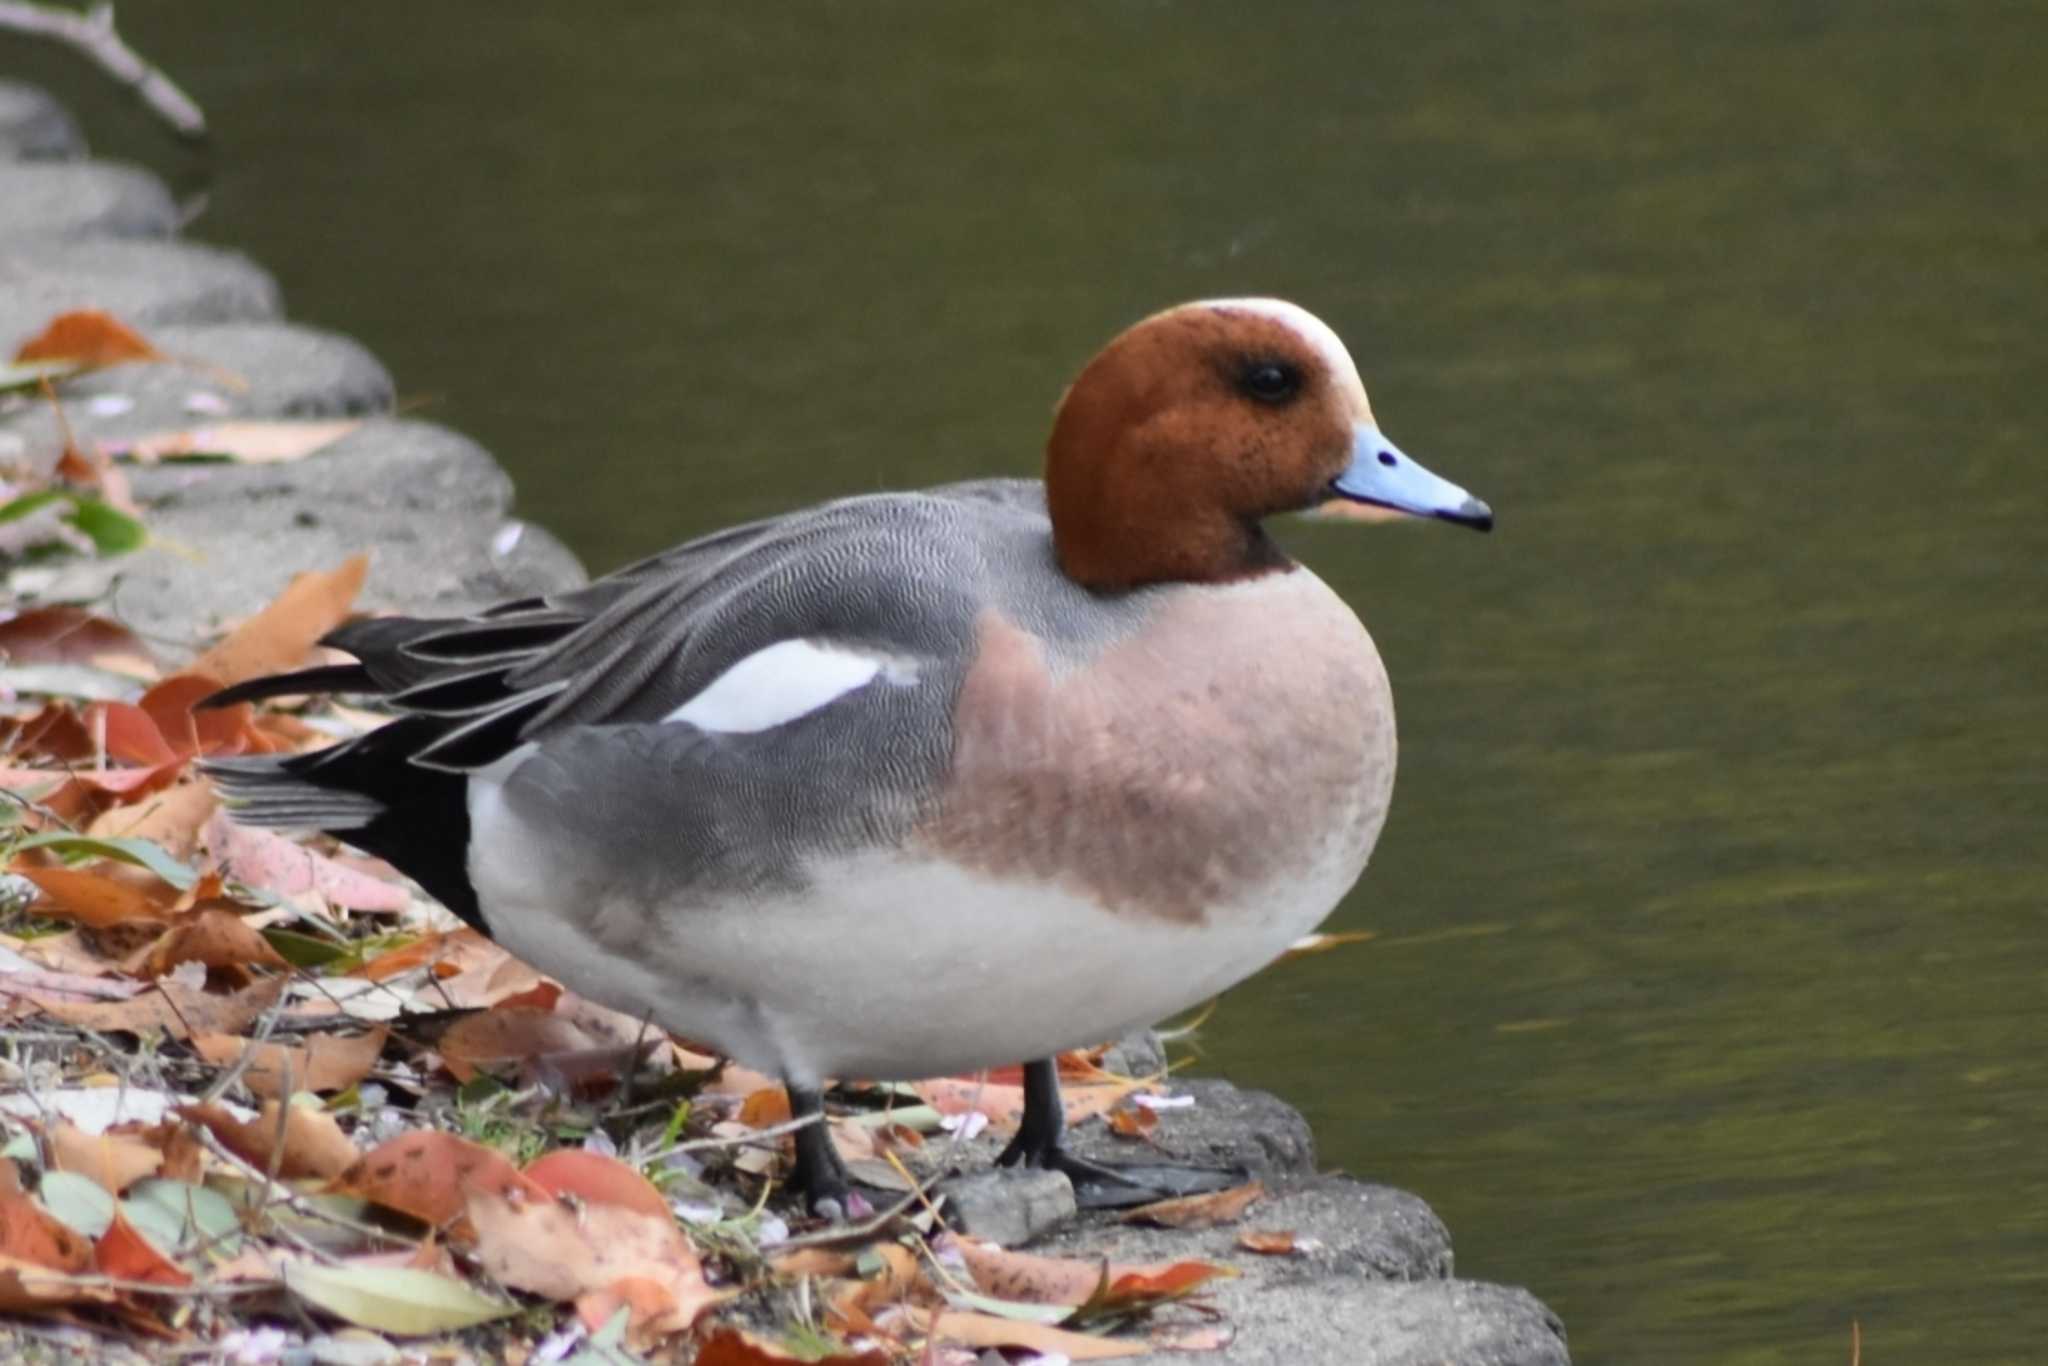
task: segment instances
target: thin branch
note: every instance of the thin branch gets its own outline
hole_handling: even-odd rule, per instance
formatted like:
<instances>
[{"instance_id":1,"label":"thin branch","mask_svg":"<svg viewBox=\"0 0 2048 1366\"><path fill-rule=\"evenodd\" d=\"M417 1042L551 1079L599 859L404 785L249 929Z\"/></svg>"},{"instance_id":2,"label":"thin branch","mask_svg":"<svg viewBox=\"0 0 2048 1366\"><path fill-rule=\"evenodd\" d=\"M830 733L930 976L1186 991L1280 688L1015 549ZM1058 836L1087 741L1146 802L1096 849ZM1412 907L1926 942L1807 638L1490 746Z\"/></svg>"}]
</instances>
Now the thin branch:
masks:
<instances>
[{"instance_id":1,"label":"thin branch","mask_svg":"<svg viewBox=\"0 0 2048 1366\"><path fill-rule=\"evenodd\" d=\"M194 141L205 140L208 131L205 116L196 103L162 71L129 47L116 31L112 3L97 4L84 12L23 0L0 0L0 28L56 41L72 47L126 87L130 88L150 111L183 138Z\"/></svg>"}]
</instances>

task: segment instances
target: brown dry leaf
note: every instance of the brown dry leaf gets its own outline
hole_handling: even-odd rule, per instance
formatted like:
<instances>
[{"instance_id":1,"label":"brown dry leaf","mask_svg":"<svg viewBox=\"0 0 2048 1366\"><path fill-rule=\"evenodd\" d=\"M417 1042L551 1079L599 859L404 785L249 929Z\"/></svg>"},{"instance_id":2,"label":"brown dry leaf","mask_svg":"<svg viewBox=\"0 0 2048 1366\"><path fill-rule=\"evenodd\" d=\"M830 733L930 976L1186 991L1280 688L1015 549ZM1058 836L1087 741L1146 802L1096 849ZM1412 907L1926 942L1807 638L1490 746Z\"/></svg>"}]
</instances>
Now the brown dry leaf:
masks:
<instances>
[{"instance_id":1,"label":"brown dry leaf","mask_svg":"<svg viewBox=\"0 0 2048 1366\"><path fill-rule=\"evenodd\" d=\"M11 664L85 664L103 667L116 663L124 670L136 663L153 672L153 656L148 646L127 627L72 605L38 607L20 612L0 624L0 658Z\"/></svg>"},{"instance_id":2,"label":"brown dry leaf","mask_svg":"<svg viewBox=\"0 0 2048 1366\"><path fill-rule=\"evenodd\" d=\"M594 1292L611 1292L592 1301L592 1313L602 1304L624 1302L632 1307L632 1329L643 1340L687 1330L703 1310L725 1296L705 1283L700 1260L669 1212L656 1216L612 1204L572 1205L548 1196L518 1191L500 1192L472 1185L468 1191L467 1212L477 1238L476 1256L487 1273L508 1286L559 1301L580 1300Z\"/></svg>"},{"instance_id":3,"label":"brown dry leaf","mask_svg":"<svg viewBox=\"0 0 2048 1366\"><path fill-rule=\"evenodd\" d=\"M86 1029L144 1034L156 1030L183 1041L196 1033L244 1033L265 1010L277 1005L288 979L281 975L258 981L230 995L217 995L185 986L170 978L161 979L153 990L121 1002L83 1004L64 1002L39 1002L51 1016Z\"/></svg>"},{"instance_id":4,"label":"brown dry leaf","mask_svg":"<svg viewBox=\"0 0 2048 1366\"><path fill-rule=\"evenodd\" d=\"M1106 1113L1104 1117L1111 1131L1121 1137L1142 1139L1150 1135L1158 1126L1158 1112L1147 1106L1120 1104Z\"/></svg>"},{"instance_id":5,"label":"brown dry leaf","mask_svg":"<svg viewBox=\"0 0 2048 1366\"><path fill-rule=\"evenodd\" d=\"M1255 1180L1245 1185L1214 1192L1165 1200L1131 1209L1122 1216L1123 1222L1144 1223L1164 1227L1191 1229L1212 1227L1235 1221L1255 1202L1264 1195L1264 1186Z\"/></svg>"},{"instance_id":6,"label":"brown dry leaf","mask_svg":"<svg viewBox=\"0 0 2048 1366\"><path fill-rule=\"evenodd\" d=\"M148 840L160 845L173 859L189 860L197 850L199 832L218 805L218 796L210 784L195 781L176 784L144 800L125 806L112 808L95 817L86 832L93 837L110 838L126 837Z\"/></svg>"},{"instance_id":7,"label":"brown dry leaf","mask_svg":"<svg viewBox=\"0 0 2048 1366\"><path fill-rule=\"evenodd\" d=\"M437 931L368 959L351 974L373 981L383 981L421 967L432 965L436 978L450 978L482 964L494 966L509 959L507 952L471 927L452 931Z\"/></svg>"},{"instance_id":8,"label":"brown dry leaf","mask_svg":"<svg viewBox=\"0 0 2048 1366\"><path fill-rule=\"evenodd\" d=\"M1022 1087L955 1078L939 1078L913 1083L913 1089L925 1102L946 1116L978 1111L988 1116L992 1128L1004 1132L1013 1131L1021 1121L1024 1100Z\"/></svg>"},{"instance_id":9,"label":"brown dry leaf","mask_svg":"<svg viewBox=\"0 0 2048 1366\"><path fill-rule=\"evenodd\" d=\"M118 1292L109 1287L74 1280L31 1261L0 1254L0 1312L19 1314L50 1313L70 1305L91 1303L106 1304L116 1299Z\"/></svg>"},{"instance_id":10,"label":"brown dry leaf","mask_svg":"<svg viewBox=\"0 0 2048 1366\"><path fill-rule=\"evenodd\" d=\"M57 315L41 331L18 349L14 358L17 362L50 361L72 361L86 368L101 368L131 361L160 361L168 359L134 330L107 312L96 310L78 310Z\"/></svg>"},{"instance_id":11,"label":"brown dry leaf","mask_svg":"<svg viewBox=\"0 0 2048 1366\"><path fill-rule=\"evenodd\" d=\"M792 1117L791 1105L785 1088L777 1085L758 1089L745 1097L736 1117L740 1123L756 1128L765 1128L788 1122Z\"/></svg>"},{"instance_id":12,"label":"brown dry leaf","mask_svg":"<svg viewBox=\"0 0 2048 1366\"><path fill-rule=\"evenodd\" d=\"M296 460L319 450L362 426L362 419L338 419L334 420L248 419L153 433L121 444L119 450L131 458L146 463L172 456L196 453L231 456L246 463L272 463Z\"/></svg>"},{"instance_id":13,"label":"brown dry leaf","mask_svg":"<svg viewBox=\"0 0 2048 1366\"><path fill-rule=\"evenodd\" d=\"M138 977L158 978L186 962L197 962L210 969L258 967L288 972L290 965L246 919L230 910L212 908L200 910L177 923L126 961L125 970Z\"/></svg>"},{"instance_id":14,"label":"brown dry leaf","mask_svg":"<svg viewBox=\"0 0 2048 1366\"><path fill-rule=\"evenodd\" d=\"M1240 1249L1264 1255L1289 1255L1296 1251L1296 1234L1292 1231L1245 1231L1238 1236L1236 1244Z\"/></svg>"},{"instance_id":15,"label":"brown dry leaf","mask_svg":"<svg viewBox=\"0 0 2048 1366\"><path fill-rule=\"evenodd\" d=\"M154 684L134 705L153 723L169 750L180 755L233 755L264 747L260 737L252 730L253 706L244 702L225 707L203 708L199 705L223 687L218 678L188 669Z\"/></svg>"},{"instance_id":16,"label":"brown dry leaf","mask_svg":"<svg viewBox=\"0 0 2048 1366\"><path fill-rule=\"evenodd\" d=\"M434 1131L415 1131L381 1143L336 1177L330 1189L365 1199L439 1227L463 1213L466 1188L499 1191L517 1189L542 1200L549 1197L525 1178L501 1152L456 1135Z\"/></svg>"},{"instance_id":17,"label":"brown dry leaf","mask_svg":"<svg viewBox=\"0 0 2048 1366\"><path fill-rule=\"evenodd\" d=\"M361 1155L331 1115L314 1107L269 1100L258 1116L244 1122L223 1106L209 1103L180 1106L176 1112L181 1118L207 1127L225 1148L260 1170L269 1171L276 1153L276 1175L286 1178L335 1178L351 1168ZM282 1144L280 1148L280 1115L282 1119Z\"/></svg>"},{"instance_id":18,"label":"brown dry leaf","mask_svg":"<svg viewBox=\"0 0 2048 1366\"><path fill-rule=\"evenodd\" d=\"M856 1353L844 1352L823 1356L792 1356L772 1344L734 1327L721 1327L704 1341L694 1358L695 1366L787 1366L791 1363L808 1363L812 1366L890 1366L895 1359L890 1353L879 1347Z\"/></svg>"},{"instance_id":19,"label":"brown dry leaf","mask_svg":"<svg viewBox=\"0 0 2048 1366\"><path fill-rule=\"evenodd\" d=\"M888 1305L910 1300L919 1296L931 1301L935 1295L915 1254L899 1243L876 1243L869 1246L882 1260L884 1268L876 1275L854 1283L829 1302L831 1310L855 1328L864 1331L869 1327L868 1316Z\"/></svg>"},{"instance_id":20,"label":"brown dry leaf","mask_svg":"<svg viewBox=\"0 0 2048 1366\"><path fill-rule=\"evenodd\" d=\"M50 1126L45 1135L57 1169L82 1174L117 1196L135 1181L159 1173L165 1160L161 1151L145 1137L132 1133L89 1134L62 1119Z\"/></svg>"},{"instance_id":21,"label":"brown dry leaf","mask_svg":"<svg viewBox=\"0 0 2048 1366\"><path fill-rule=\"evenodd\" d=\"M525 1062L551 1055L583 1052L609 1046L592 1037L572 1021L553 1012L526 1007L498 1007L465 1017L447 1029L435 1045L449 1071L465 1083L475 1076L479 1065L503 1062Z\"/></svg>"},{"instance_id":22,"label":"brown dry leaf","mask_svg":"<svg viewBox=\"0 0 2048 1366\"><path fill-rule=\"evenodd\" d=\"M982 1292L996 1298L1016 1302L1078 1306L1090 1301L1100 1287L1105 1290L1104 1304L1117 1305L1136 1299L1178 1295L1211 1278L1230 1274L1226 1269L1197 1261L1118 1263L1052 1257L1005 1250L991 1243L960 1237L955 1243L974 1282Z\"/></svg>"},{"instance_id":23,"label":"brown dry leaf","mask_svg":"<svg viewBox=\"0 0 2048 1366\"><path fill-rule=\"evenodd\" d=\"M16 867L11 871L35 884L42 894L34 907L38 913L73 920L95 931L136 924L163 924L172 918L177 890L143 870L99 861L87 867Z\"/></svg>"},{"instance_id":24,"label":"brown dry leaf","mask_svg":"<svg viewBox=\"0 0 2048 1366\"><path fill-rule=\"evenodd\" d=\"M1155 1349L1145 1340L1100 1337L1043 1324L1007 1319L984 1313L946 1310L928 1318L911 1310L911 1320L939 1342L978 1348L1020 1347L1044 1354L1062 1356L1074 1361L1110 1359L1143 1355Z\"/></svg>"},{"instance_id":25,"label":"brown dry leaf","mask_svg":"<svg viewBox=\"0 0 2048 1366\"><path fill-rule=\"evenodd\" d=\"M27 1193L17 1190L0 1198L0 1258L64 1273L82 1273L93 1267L92 1247L86 1239L54 1217Z\"/></svg>"},{"instance_id":26,"label":"brown dry leaf","mask_svg":"<svg viewBox=\"0 0 2048 1366\"><path fill-rule=\"evenodd\" d=\"M194 662L192 672L205 674L230 685L260 676L289 670L301 664L321 636L342 624L368 573L368 556L358 554L333 571L311 571L297 575L274 601Z\"/></svg>"},{"instance_id":27,"label":"brown dry leaf","mask_svg":"<svg viewBox=\"0 0 2048 1366\"><path fill-rule=\"evenodd\" d=\"M253 1055L241 1078L258 1097L281 1097L288 1090L321 1092L345 1090L361 1081L379 1061L389 1030L381 1024L367 1033L351 1037L326 1034L311 1035L302 1046L252 1041L224 1034L195 1035L191 1042L195 1050L209 1062L225 1066L232 1065L246 1053Z\"/></svg>"}]
</instances>

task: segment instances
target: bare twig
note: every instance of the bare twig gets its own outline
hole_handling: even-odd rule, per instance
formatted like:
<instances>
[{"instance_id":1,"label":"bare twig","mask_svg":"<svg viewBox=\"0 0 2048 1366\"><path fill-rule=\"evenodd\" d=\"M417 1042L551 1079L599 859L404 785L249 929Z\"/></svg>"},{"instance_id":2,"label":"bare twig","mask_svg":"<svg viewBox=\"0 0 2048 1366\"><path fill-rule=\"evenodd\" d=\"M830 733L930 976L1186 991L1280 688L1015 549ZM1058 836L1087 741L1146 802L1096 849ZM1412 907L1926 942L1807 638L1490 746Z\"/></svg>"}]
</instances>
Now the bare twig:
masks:
<instances>
[{"instance_id":1,"label":"bare twig","mask_svg":"<svg viewBox=\"0 0 2048 1366\"><path fill-rule=\"evenodd\" d=\"M196 103L164 73L129 47L116 31L113 4L100 3L83 12L27 0L0 0L0 28L57 41L75 49L120 83L133 90L147 108L182 138L198 142L207 136L206 118Z\"/></svg>"}]
</instances>

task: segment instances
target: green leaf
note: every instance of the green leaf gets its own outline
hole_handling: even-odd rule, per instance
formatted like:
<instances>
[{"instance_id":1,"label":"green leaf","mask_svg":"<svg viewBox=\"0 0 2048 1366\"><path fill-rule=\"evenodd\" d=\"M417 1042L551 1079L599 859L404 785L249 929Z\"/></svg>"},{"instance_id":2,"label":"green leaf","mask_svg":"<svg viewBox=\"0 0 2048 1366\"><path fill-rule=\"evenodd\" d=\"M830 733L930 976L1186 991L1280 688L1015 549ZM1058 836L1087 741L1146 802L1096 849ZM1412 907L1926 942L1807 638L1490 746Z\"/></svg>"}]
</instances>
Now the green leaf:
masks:
<instances>
[{"instance_id":1,"label":"green leaf","mask_svg":"<svg viewBox=\"0 0 2048 1366\"><path fill-rule=\"evenodd\" d=\"M431 1272L405 1268L353 1266L323 1266L308 1262L290 1262L284 1268L284 1282L292 1292L317 1307L361 1327L401 1335L426 1335L464 1328L513 1314L517 1307L484 1295L462 1282Z\"/></svg>"},{"instance_id":2,"label":"green leaf","mask_svg":"<svg viewBox=\"0 0 2048 1366\"><path fill-rule=\"evenodd\" d=\"M62 832L52 832L23 839L14 846L14 852L46 847L66 859L97 857L110 858L144 868L180 890L188 890L197 882L197 874L152 842L136 838L83 836Z\"/></svg>"},{"instance_id":3,"label":"green leaf","mask_svg":"<svg viewBox=\"0 0 2048 1366\"><path fill-rule=\"evenodd\" d=\"M119 1204L126 1220L160 1249L173 1255L201 1246L232 1256L239 1246L240 1222L230 1201L217 1191L175 1180L152 1178L136 1182Z\"/></svg>"},{"instance_id":4,"label":"green leaf","mask_svg":"<svg viewBox=\"0 0 2048 1366\"><path fill-rule=\"evenodd\" d=\"M112 1223L116 1206L115 1198L104 1188L90 1178L73 1172L52 1171L44 1173L36 1188L37 1198L54 1217L88 1239L98 1239Z\"/></svg>"},{"instance_id":5,"label":"green leaf","mask_svg":"<svg viewBox=\"0 0 2048 1366\"><path fill-rule=\"evenodd\" d=\"M308 969L316 969L350 956L350 946L314 936L279 928L262 930L263 937L291 966Z\"/></svg>"},{"instance_id":6,"label":"green leaf","mask_svg":"<svg viewBox=\"0 0 2048 1366\"><path fill-rule=\"evenodd\" d=\"M21 519L40 509L65 499L68 495L62 490L46 489L17 497L0 506L0 524Z\"/></svg>"},{"instance_id":7,"label":"green leaf","mask_svg":"<svg viewBox=\"0 0 2048 1366\"><path fill-rule=\"evenodd\" d=\"M117 555L138 549L148 541L147 531L140 522L96 498L82 495L70 495L74 510L64 518L91 539L99 552L104 555Z\"/></svg>"},{"instance_id":8,"label":"green leaf","mask_svg":"<svg viewBox=\"0 0 2048 1366\"><path fill-rule=\"evenodd\" d=\"M37 387L46 379L55 381L77 373L86 368L83 362L73 359L51 359L34 361L0 363L0 392Z\"/></svg>"}]
</instances>

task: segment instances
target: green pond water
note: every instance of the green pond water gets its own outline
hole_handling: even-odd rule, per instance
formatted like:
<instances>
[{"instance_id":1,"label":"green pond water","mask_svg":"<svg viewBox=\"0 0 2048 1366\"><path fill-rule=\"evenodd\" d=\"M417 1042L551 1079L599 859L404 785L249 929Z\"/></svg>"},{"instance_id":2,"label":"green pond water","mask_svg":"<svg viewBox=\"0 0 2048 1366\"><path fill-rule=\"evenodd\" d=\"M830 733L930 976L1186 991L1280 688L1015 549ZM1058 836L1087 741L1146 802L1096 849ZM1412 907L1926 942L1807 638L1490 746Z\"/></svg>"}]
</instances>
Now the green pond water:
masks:
<instances>
[{"instance_id":1,"label":"green pond water","mask_svg":"<svg viewBox=\"0 0 2048 1366\"><path fill-rule=\"evenodd\" d=\"M1288 527L1288 543L1360 608L1394 672L1405 743L1397 805L1371 870L1334 921L1375 941L1274 970L1231 995L1202 1037L1206 1066L1300 1103L1332 1164L1424 1194L1454 1229L1463 1274L1528 1285L1564 1317L1581 1362L1847 1362L1853 1320L1872 1362L2021 1362L2048 1358L2048 605L2047 344L2048 7L1998 3L1193 5L427 6L123 5L123 26L205 103L219 130L209 169L173 148L71 62L7 43L0 65L57 87L98 142L210 196L194 235L247 249L279 275L295 316L368 342L430 416L475 433L516 474L524 508L601 569L689 534L827 495L1034 468L1052 405L1072 370L1122 324L1190 296L1276 292L1311 306L1348 339L1394 440L1499 510L1493 538L1435 527Z\"/></svg>"}]
</instances>

